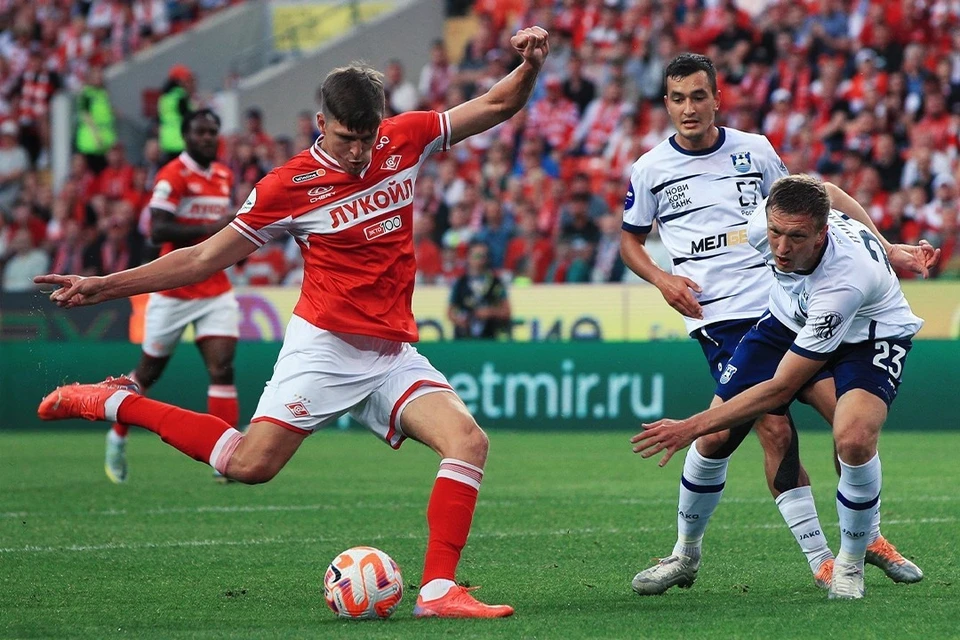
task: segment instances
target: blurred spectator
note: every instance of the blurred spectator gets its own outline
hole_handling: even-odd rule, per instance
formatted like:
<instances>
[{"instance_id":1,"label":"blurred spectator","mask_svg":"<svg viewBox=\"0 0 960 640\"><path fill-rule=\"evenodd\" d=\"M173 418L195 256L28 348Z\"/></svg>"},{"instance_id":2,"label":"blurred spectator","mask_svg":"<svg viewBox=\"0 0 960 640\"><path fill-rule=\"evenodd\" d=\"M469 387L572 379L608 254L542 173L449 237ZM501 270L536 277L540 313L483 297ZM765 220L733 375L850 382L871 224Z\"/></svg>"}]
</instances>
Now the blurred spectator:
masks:
<instances>
[{"instance_id":1,"label":"blurred spectator","mask_svg":"<svg viewBox=\"0 0 960 640\"><path fill-rule=\"evenodd\" d=\"M529 134L541 136L553 150L566 151L571 145L573 134L579 122L579 113L576 105L563 95L561 79L556 76L548 76L545 81L546 95L530 107L527 125Z\"/></svg>"},{"instance_id":2,"label":"blurred spectator","mask_svg":"<svg viewBox=\"0 0 960 640\"><path fill-rule=\"evenodd\" d=\"M22 228L12 234L6 255L0 257L0 261L3 265L2 291L7 293L35 291L33 277L48 272L49 255L43 250L35 246L31 240L31 235L28 229Z\"/></svg>"},{"instance_id":3,"label":"blurred spectator","mask_svg":"<svg viewBox=\"0 0 960 640\"><path fill-rule=\"evenodd\" d=\"M430 54L430 61L422 68L419 79L418 90L427 107L431 109L442 109L445 97L456 73L456 69L449 61L445 45L442 40L437 40L431 45Z\"/></svg>"},{"instance_id":4,"label":"blurred spectator","mask_svg":"<svg viewBox=\"0 0 960 640\"><path fill-rule=\"evenodd\" d=\"M591 281L600 283L609 282L621 282L625 273L625 265L620 255L620 234L622 218L618 215L609 214L600 219L601 236L597 244L596 255L591 275Z\"/></svg>"},{"instance_id":5,"label":"blurred spectator","mask_svg":"<svg viewBox=\"0 0 960 640\"><path fill-rule=\"evenodd\" d=\"M512 325L510 303L505 285L489 266L487 248L482 242L470 243L467 264L467 272L454 282L451 293L448 316L454 326L454 337L458 339L470 338L479 339L502 339L509 338Z\"/></svg>"},{"instance_id":6,"label":"blurred spectator","mask_svg":"<svg viewBox=\"0 0 960 640\"><path fill-rule=\"evenodd\" d=\"M414 216L413 241L417 267L417 281L424 284L436 284L442 273L443 269L441 252L439 247L433 239L434 225L433 216L420 214Z\"/></svg>"},{"instance_id":7,"label":"blurred spectator","mask_svg":"<svg viewBox=\"0 0 960 640\"><path fill-rule=\"evenodd\" d=\"M125 201L119 201L112 207L112 213L105 217L101 225L102 230L92 248L92 259L89 267L98 275L110 274L137 266L141 264L144 239L136 230L134 217Z\"/></svg>"},{"instance_id":8,"label":"blurred spectator","mask_svg":"<svg viewBox=\"0 0 960 640\"><path fill-rule=\"evenodd\" d=\"M77 96L76 107L77 126L75 146L77 151L87 158L88 165L95 173L99 173L105 168L107 152L116 144L115 118L108 93L104 85L103 70L98 66L92 66L88 73L88 81Z\"/></svg>"},{"instance_id":9,"label":"blurred spectator","mask_svg":"<svg viewBox=\"0 0 960 640\"><path fill-rule=\"evenodd\" d=\"M583 60L578 54L574 53L569 60L566 77L561 84L564 95L576 105L580 114L584 113L587 107L596 97L596 88L594 83L583 74Z\"/></svg>"},{"instance_id":10,"label":"blurred spectator","mask_svg":"<svg viewBox=\"0 0 960 640\"><path fill-rule=\"evenodd\" d=\"M416 87L406 78L402 63L397 59L392 59L387 63L384 75L384 91L389 114L394 115L418 109L420 102L420 97Z\"/></svg>"},{"instance_id":11,"label":"blurred spectator","mask_svg":"<svg viewBox=\"0 0 960 640\"><path fill-rule=\"evenodd\" d=\"M21 193L21 179L30 166L30 161L26 150L18 144L17 138L19 130L15 122L9 120L0 124L0 215L11 217L10 209Z\"/></svg>"},{"instance_id":12,"label":"blurred spectator","mask_svg":"<svg viewBox=\"0 0 960 640\"><path fill-rule=\"evenodd\" d=\"M251 286L279 285L287 275L288 267L284 244L287 236L283 236L269 242L244 260L241 271L240 282Z\"/></svg>"},{"instance_id":13,"label":"blurred spectator","mask_svg":"<svg viewBox=\"0 0 960 640\"><path fill-rule=\"evenodd\" d=\"M124 148L121 143L116 143L110 148L106 158L106 165L100 173L98 180L98 192L104 195L109 200L119 200L127 196L133 185L134 173L134 168L127 162Z\"/></svg>"},{"instance_id":14,"label":"blurred spectator","mask_svg":"<svg viewBox=\"0 0 960 640\"><path fill-rule=\"evenodd\" d=\"M270 146L274 143L273 138L264 131L263 124L263 112L258 108L251 108L246 111L245 118L245 131L240 138L242 142L255 149L263 145Z\"/></svg>"},{"instance_id":15,"label":"blurred spectator","mask_svg":"<svg viewBox=\"0 0 960 640\"><path fill-rule=\"evenodd\" d=\"M53 95L62 86L59 75L45 66L44 53L38 42L34 43L31 47L26 67L22 73L17 84L13 89L13 94L19 96L18 118L21 130L20 139L33 162L43 168L48 167L47 150L49 146L50 125L49 116L49 105Z\"/></svg>"},{"instance_id":16,"label":"blurred spectator","mask_svg":"<svg viewBox=\"0 0 960 640\"><path fill-rule=\"evenodd\" d=\"M485 201L484 210L483 225L473 238L473 242L483 243L487 247L489 265L497 271L503 267L509 241L513 235L514 227L512 218L505 216L501 202L495 198Z\"/></svg>"},{"instance_id":17,"label":"blurred spectator","mask_svg":"<svg viewBox=\"0 0 960 640\"><path fill-rule=\"evenodd\" d=\"M184 116L195 108L193 96L196 86L195 79L193 73L185 64L175 64L169 70L167 80L161 91L157 107L159 148L162 155L161 165L171 161L184 150L185 145L181 132L181 126Z\"/></svg>"},{"instance_id":18,"label":"blurred spectator","mask_svg":"<svg viewBox=\"0 0 960 640\"><path fill-rule=\"evenodd\" d=\"M538 283L544 281L548 269L554 258L553 242L551 238L540 231L537 212L531 204L524 202L517 210L517 234L509 241L504 262L505 269L512 274L524 274L533 282Z\"/></svg>"}]
</instances>

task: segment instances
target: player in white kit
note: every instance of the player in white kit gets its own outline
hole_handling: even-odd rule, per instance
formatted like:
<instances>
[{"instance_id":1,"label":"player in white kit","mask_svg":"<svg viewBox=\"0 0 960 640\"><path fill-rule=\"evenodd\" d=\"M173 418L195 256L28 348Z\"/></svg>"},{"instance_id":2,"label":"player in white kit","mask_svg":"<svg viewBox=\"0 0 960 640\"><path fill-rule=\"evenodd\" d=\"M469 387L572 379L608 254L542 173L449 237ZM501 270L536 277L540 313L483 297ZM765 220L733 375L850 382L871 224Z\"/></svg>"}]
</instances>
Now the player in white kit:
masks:
<instances>
[{"instance_id":1,"label":"player in white kit","mask_svg":"<svg viewBox=\"0 0 960 640\"><path fill-rule=\"evenodd\" d=\"M700 344L717 383L737 344L766 308L773 277L747 239L747 219L777 179L789 173L766 137L714 125L720 97L716 87L716 70L706 56L681 53L665 70L667 93L664 102L678 132L635 162L625 205L621 252L628 267L659 288L666 301L684 316L687 330ZM748 424L700 439L688 453L681 480L678 514L678 540L671 555L634 577L633 590L642 595L660 594L673 586L690 587L698 571L702 536L722 494L729 458L753 426ZM755 425L765 452L765 470L771 494L805 555L819 587L828 587L834 559L820 526L807 475L800 462L796 430L784 408L776 408ZM870 559L896 581L914 582L923 575L879 534L879 510L871 538L874 550ZM822 372L805 396L829 421L836 402L829 372ZM664 271L650 257L643 245L656 220L661 238L672 260L671 273ZM840 208L870 224L866 212L851 198L831 184L830 192ZM894 260L908 268L923 269L912 249L885 245Z\"/></svg>"},{"instance_id":2,"label":"player in white kit","mask_svg":"<svg viewBox=\"0 0 960 640\"><path fill-rule=\"evenodd\" d=\"M631 439L645 458L666 450L660 464L665 464L674 453L704 434L717 432L746 423L768 411L790 404L806 383L824 368L835 378L837 405L832 427L841 473L836 500L842 538L828 597L854 600L864 596L863 569L871 524L879 502L881 475L877 446L880 430L899 388L911 340L923 324L912 312L879 239L863 225L833 209L822 182L801 174L780 179L750 219L746 238L776 277L777 284L770 289L769 310L745 336L724 370L717 393L724 403L682 421L659 420Z\"/></svg>"}]
</instances>

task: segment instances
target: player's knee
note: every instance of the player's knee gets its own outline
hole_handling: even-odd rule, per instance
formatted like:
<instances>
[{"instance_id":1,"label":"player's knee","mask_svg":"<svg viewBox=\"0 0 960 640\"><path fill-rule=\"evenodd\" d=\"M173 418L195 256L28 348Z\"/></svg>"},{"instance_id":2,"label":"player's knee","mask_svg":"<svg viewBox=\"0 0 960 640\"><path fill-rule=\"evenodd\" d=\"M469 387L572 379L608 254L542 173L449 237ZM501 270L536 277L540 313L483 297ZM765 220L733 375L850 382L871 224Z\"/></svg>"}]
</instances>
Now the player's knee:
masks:
<instances>
[{"instance_id":1,"label":"player's knee","mask_svg":"<svg viewBox=\"0 0 960 640\"><path fill-rule=\"evenodd\" d=\"M845 429L835 435L836 448L838 457L846 464L854 466L864 464L872 458L876 450L876 443L867 430L851 429Z\"/></svg>"},{"instance_id":2,"label":"player's knee","mask_svg":"<svg viewBox=\"0 0 960 640\"><path fill-rule=\"evenodd\" d=\"M228 384L232 384L234 379L234 370L232 362L226 362L224 363L212 363L207 366L208 374L212 383L221 385Z\"/></svg>"},{"instance_id":3,"label":"player's knee","mask_svg":"<svg viewBox=\"0 0 960 640\"><path fill-rule=\"evenodd\" d=\"M260 484L265 483L272 479L276 476L280 469L276 464L265 458L259 458L252 460L240 460L232 459L227 469L227 476L231 479L246 484Z\"/></svg>"},{"instance_id":4,"label":"player's knee","mask_svg":"<svg viewBox=\"0 0 960 640\"><path fill-rule=\"evenodd\" d=\"M477 466L481 466L485 463L489 450L489 439L486 433L474 422L468 427L464 442L464 448L469 454Z\"/></svg>"},{"instance_id":5,"label":"player's knee","mask_svg":"<svg viewBox=\"0 0 960 640\"><path fill-rule=\"evenodd\" d=\"M791 445L793 438L793 431L788 421L784 418L767 415L757 425L757 434L766 455L772 455L780 459L787 452Z\"/></svg>"},{"instance_id":6,"label":"player's knee","mask_svg":"<svg viewBox=\"0 0 960 640\"><path fill-rule=\"evenodd\" d=\"M716 453L722 450L729 440L729 431L722 431L722 432L707 434L696 439L696 450L703 456L709 458L714 457Z\"/></svg>"}]
</instances>

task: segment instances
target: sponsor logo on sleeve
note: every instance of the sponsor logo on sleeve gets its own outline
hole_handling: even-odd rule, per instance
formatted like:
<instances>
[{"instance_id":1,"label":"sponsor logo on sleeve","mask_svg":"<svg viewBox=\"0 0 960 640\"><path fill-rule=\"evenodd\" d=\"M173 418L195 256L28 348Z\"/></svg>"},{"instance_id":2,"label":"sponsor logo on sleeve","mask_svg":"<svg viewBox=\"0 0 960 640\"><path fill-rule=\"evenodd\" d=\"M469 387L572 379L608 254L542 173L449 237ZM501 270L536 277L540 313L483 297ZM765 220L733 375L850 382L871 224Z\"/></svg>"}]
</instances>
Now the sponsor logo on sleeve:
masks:
<instances>
[{"instance_id":1,"label":"sponsor logo on sleeve","mask_svg":"<svg viewBox=\"0 0 960 640\"><path fill-rule=\"evenodd\" d=\"M827 312L818 316L814 321L814 331L816 336L821 339L829 339L833 337L837 329L843 323L843 317L840 313L834 312Z\"/></svg>"},{"instance_id":2,"label":"sponsor logo on sleeve","mask_svg":"<svg viewBox=\"0 0 960 640\"><path fill-rule=\"evenodd\" d=\"M740 173L747 173L751 168L751 152L738 152L730 154L730 155L734 169Z\"/></svg>"},{"instance_id":3,"label":"sponsor logo on sleeve","mask_svg":"<svg viewBox=\"0 0 960 640\"><path fill-rule=\"evenodd\" d=\"M314 171L308 173L302 174L297 175L292 178L292 183L299 184L316 179L325 175L325 169L319 168Z\"/></svg>"},{"instance_id":4,"label":"sponsor logo on sleeve","mask_svg":"<svg viewBox=\"0 0 960 640\"><path fill-rule=\"evenodd\" d=\"M172 186L167 180L161 180L156 183L153 192L153 198L160 200L168 200L173 191Z\"/></svg>"},{"instance_id":5,"label":"sponsor logo on sleeve","mask_svg":"<svg viewBox=\"0 0 960 640\"><path fill-rule=\"evenodd\" d=\"M628 187L624 202L624 206L625 212L629 210L634 206L635 198L635 194L632 183Z\"/></svg>"},{"instance_id":6,"label":"sponsor logo on sleeve","mask_svg":"<svg viewBox=\"0 0 960 640\"><path fill-rule=\"evenodd\" d=\"M238 211L238 214L244 214L250 212L255 205L256 201L257 193L255 187L250 193L245 201L241 207Z\"/></svg>"}]
</instances>

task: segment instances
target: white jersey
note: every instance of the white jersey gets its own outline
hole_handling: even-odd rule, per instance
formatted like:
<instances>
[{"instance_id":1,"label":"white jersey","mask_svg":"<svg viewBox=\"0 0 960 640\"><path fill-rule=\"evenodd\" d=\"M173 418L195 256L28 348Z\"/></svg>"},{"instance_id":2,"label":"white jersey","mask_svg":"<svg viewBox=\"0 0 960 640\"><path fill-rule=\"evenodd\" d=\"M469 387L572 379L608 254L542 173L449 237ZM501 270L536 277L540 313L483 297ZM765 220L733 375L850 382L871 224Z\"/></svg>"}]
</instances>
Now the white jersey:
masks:
<instances>
[{"instance_id":1,"label":"white jersey","mask_svg":"<svg viewBox=\"0 0 960 640\"><path fill-rule=\"evenodd\" d=\"M648 234L656 220L661 238L672 260L672 272L696 282L703 291L696 296L703 312L703 320L684 317L688 333L718 321L758 318L765 311L773 277L747 241L746 231L749 217L761 199L765 198L775 180L789 173L770 143L764 136L721 127L718 140L711 148L695 152L682 149L672 136L639 158L632 168L622 227L626 232Z\"/></svg>"},{"instance_id":2,"label":"white jersey","mask_svg":"<svg viewBox=\"0 0 960 640\"><path fill-rule=\"evenodd\" d=\"M808 272L783 273L776 268L767 237L767 224L764 201L757 207L748 227L748 242L760 252L779 284L770 288L769 309L773 316L798 335L791 349L801 355L815 359L824 359L843 343L859 343L876 339L911 338L922 328L923 321L912 313L880 242L864 225L833 209L829 214L826 247L817 265Z\"/></svg>"}]
</instances>

